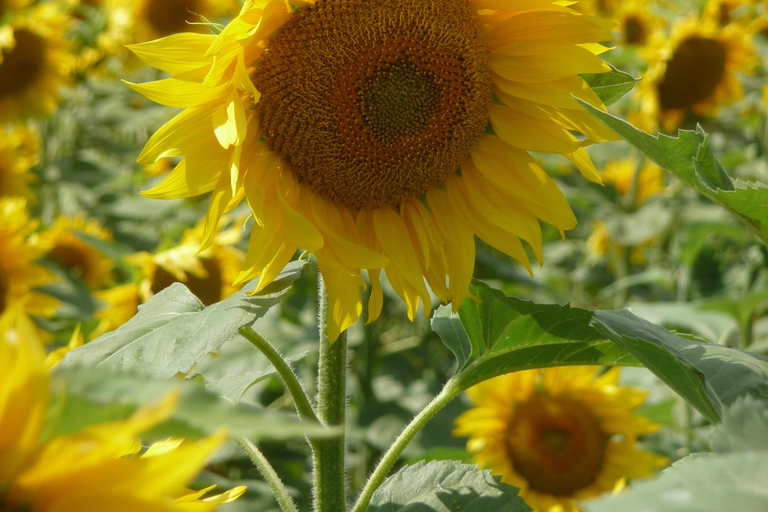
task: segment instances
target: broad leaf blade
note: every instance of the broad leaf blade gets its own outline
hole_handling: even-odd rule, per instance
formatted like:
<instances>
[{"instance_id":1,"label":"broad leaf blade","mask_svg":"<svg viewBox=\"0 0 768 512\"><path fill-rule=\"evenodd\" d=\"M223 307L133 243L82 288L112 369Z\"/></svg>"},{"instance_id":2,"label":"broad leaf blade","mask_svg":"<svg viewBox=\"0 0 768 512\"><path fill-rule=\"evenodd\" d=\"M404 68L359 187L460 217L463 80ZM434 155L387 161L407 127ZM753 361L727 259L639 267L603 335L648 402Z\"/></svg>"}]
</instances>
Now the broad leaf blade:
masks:
<instances>
[{"instance_id":1,"label":"broad leaf blade","mask_svg":"<svg viewBox=\"0 0 768 512\"><path fill-rule=\"evenodd\" d=\"M403 469L385 481L374 494L367 512L453 512L458 510L480 512L530 512L531 508L517 495L518 489L500 481L500 477L493 477L489 471L479 471L476 466L450 461L435 461L426 463L421 462Z\"/></svg>"},{"instance_id":2,"label":"broad leaf blade","mask_svg":"<svg viewBox=\"0 0 768 512\"><path fill-rule=\"evenodd\" d=\"M586 74L580 75L606 106L610 106L634 88L634 87L640 80L633 77L629 74L611 66L612 70L607 73Z\"/></svg>"},{"instance_id":3,"label":"broad leaf blade","mask_svg":"<svg viewBox=\"0 0 768 512\"><path fill-rule=\"evenodd\" d=\"M221 345L235 336L240 327L251 324L266 313L269 308L280 301L303 267L303 262L293 262L286 267L276 280L257 295L249 297L246 292L254 288L256 283L249 284L241 291L216 304L206 307L180 283L175 283L159 293L141 307L135 317L115 331L104 335L89 343L70 352L62 362L63 367L78 364L93 364L130 371L134 370L160 377L171 377L179 373L186 373L209 353L217 351Z\"/></svg>"},{"instance_id":4,"label":"broad leaf blade","mask_svg":"<svg viewBox=\"0 0 768 512\"><path fill-rule=\"evenodd\" d=\"M483 302L476 302L471 298L466 300L459 310L459 316L465 329L465 338L457 333L458 325L450 314L448 305L439 309L435 316L438 321L436 330L448 347L459 355L459 370L454 379L462 389L498 375L520 370L565 365L640 365L637 361L626 352L590 326L593 313L586 310L557 305L540 305L508 296L477 281L471 286L471 293ZM471 347L470 355L466 354Z\"/></svg>"},{"instance_id":5,"label":"broad leaf blade","mask_svg":"<svg viewBox=\"0 0 768 512\"><path fill-rule=\"evenodd\" d=\"M737 179L732 181L715 158L706 133L700 127L695 131L679 130L677 138L661 134L654 136L638 130L628 123L579 100L583 106L615 132L641 151L656 164L668 171L709 199L728 210L760 237L764 241L768 244L768 185L758 182L747 182Z\"/></svg>"},{"instance_id":6,"label":"broad leaf blade","mask_svg":"<svg viewBox=\"0 0 768 512\"><path fill-rule=\"evenodd\" d=\"M753 395L762 400L768 400L768 361L753 354L724 346L693 341L679 337L662 328L638 317L627 310L595 312L593 326L636 357L662 380L712 421L718 421L723 407L733 403L737 397L747 394Z\"/></svg>"},{"instance_id":7,"label":"broad leaf blade","mask_svg":"<svg viewBox=\"0 0 768 512\"><path fill-rule=\"evenodd\" d=\"M198 383L176 379L162 379L139 373L118 371L100 366L78 366L65 368L57 366L53 373L54 379L54 412L48 416L53 420L47 427L46 434L50 436L68 434L94 423L126 418L139 407L156 402L171 392L180 392L180 399L170 421L162 430L166 435L194 437L209 435L226 426L232 436L253 439L285 440L306 437L332 437L335 432L320 425L299 421L294 414L266 410L243 404L236 405L207 390Z\"/></svg>"}]
</instances>

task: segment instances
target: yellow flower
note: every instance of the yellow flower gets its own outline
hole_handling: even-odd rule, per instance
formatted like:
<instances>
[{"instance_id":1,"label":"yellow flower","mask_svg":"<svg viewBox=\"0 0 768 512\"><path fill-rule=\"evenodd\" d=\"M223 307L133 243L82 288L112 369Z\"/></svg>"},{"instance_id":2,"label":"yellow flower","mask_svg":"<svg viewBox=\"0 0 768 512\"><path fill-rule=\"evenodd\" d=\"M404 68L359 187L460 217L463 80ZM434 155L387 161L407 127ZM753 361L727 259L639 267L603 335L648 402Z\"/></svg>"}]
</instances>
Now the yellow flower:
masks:
<instances>
[{"instance_id":1,"label":"yellow flower","mask_svg":"<svg viewBox=\"0 0 768 512\"><path fill-rule=\"evenodd\" d=\"M632 0L621 3L616 11L615 18L618 24L619 40L623 45L632 46L645 46L648 42L652 33L663 26L663 21L650 10L648 2L641 0Z\"/></svg>"},{"instance_id":2,"label":"yellow flower","mask_svg":"<svg viewBox=\"0 0 768 512\"><path fill-rule=\"evenodd\" d=\"M101 321L92 335L93 339L117 328L125 323L135 315L141 302L139 287L137 284L130 283L95 292L94 295L106 306L96 312L95 317Z\"/></svg>"},{"instance_id":3,"label":"yellow flower","mask_svg":"<svg viewBox=\"0 0 768 512\"><path fill-rule=\"evenodd\" d=\"M44 268L33 263L44 254L44 250L30 243L29 236L38 223L30 219L26 209L26 199L6 197L0 199L0 274L0 315L9 314L8 323L14 325L23 324L25 332L35 331L34 324L25 315L52 316L58 303L54 298L34 290L53 281L54 277Z\"/></svg>"},{"instance_id":4,"label":"yellow flower","mask_svg":"<svg viewBox=\"0 0 768 512\"><path fill-rule=\"evenodd\" d=\"M79 277L88 288L94 290L103 288L112 284L114 264L113 260L103 252L80 238L78 232L103 241L112 241L112 233L94 219L86 219L84 215L79 215L72 217L58 216L53 225L39 234L38 243L46 249L46 256L56 261Z\"/></svg>"},{"instance_id":5,"label":"yellow flower","mask_svg":"<svg viewBox=\"0 0 768 512\"><path fill-rule=\"evenodd\" d=\"M225 440L222 434L197 441L171 440L155 443L139 456L141 434L169 417L174 407L175 396L169 396L159 404L141 409L127 420L93 425L74 433L45 440L41 439L50 402L49 375L42 346L27 338L0 335L0 422L0 510L24 510L29 512L138 510L155 511L211 511L222 501L230 501L244 492L245 488L236 488L205 501L185 487L201 469L210 455Z\"/></svg>"},{"instance_id":6,"label":"yellow flower","mask_svg":"<svg viewBox=\"0 0 768 512\"><path fill-rule=\"evenodd\" d=\"M721 26L725 26L733 22L744 23L748 22L753 17L753 13L749 6L753 2L746 0L708 0L704 8L702 17L713 21Z\"/></svg>"},{"instance_id":7,"label":"yellow flower","mask_svg":"<svg viewBox=\"0 0 768 512\"><path fill-rule=\"evenodd\" d=\"M469 436L467 447L476 463L502 477L503 481L521 489L520 496L538 512L574 511L573 500L586 499L614 489L623 480L650 476L668 462L665 458L636 448L637 437L657 430L658 426L633 412L644 403L646 392L618 385L619 369L615 368L598 377L599 367L562 367L511 373L480 383L467 391L475 407L457 418L455 436Z\"/></svg>"},{"instance_id":8,"label":"yellow flower","mask_svg":"<svg viewBox=\"0 0 768 512\"><path fill-rule=\"evenodd\" d=\"M65 38L68 27L68 20L61 5L56 2L45 2L18 12L4 22L0 21L0 122L16 121L29 117L43 117L54 111L58 102L58 89L68 82L74 59L68 50L69 44Z\"/></svg>"},{"instance_id":9,"label":"yellow flower","mask_svg":"<svg viewBox=\"0 0 768 512\"><path fill-rule=\"evenodd\" d=\"M0 196L19 196L31 201L35 200L34 193L29 184L36 181L36 175L29 170L39 162L39 140L37 134L29 128L21 126L8 126L0 132Z\"/></svg>"},{"instance_id":10,"label":"yellow flower","mask_svg":"<svg viewBox=\"0 0 768 512\"><path fill-rule=\"evenodd\" d=\"M711 19L688 18L674 25L669 37L657 36L649 45L646 54L649 65L648 72L638 87L638 96L641 102L641 112L629 120L647 130L655 130L659 124L666 132L676 129L690 113L701 116L714 115L720 106L731 104L741 98L742 90L736 72L750 72L755 62L754 50L749 31L735 24L721 27Z\"/></svg>"},{"instance_id":11,"label":"yellow flower","mask_svg":"<svg viewBox=\"0 0 768 512\"><path fill-rule=\"evenodd\" d=\"M577 221L558 187L527 151L564 154L590 179L600 179L583 146L614 137L575 102L571 93L601 108L603 104L578 75L609 70L597 55L607 49L597 42L610 39L610 23L549 1L485 0L413 0L367 1L363 0L249 1L220 35L181 34L130 47L142 60L175 76L162 81L128 85L156 102L186 109L152 136L138 160L145 165L165 157L184 157L167 179L144 194L155 199L189 197L212 191L203 244L209 246L218 217L246 198L254 217L248 253L238 283L260 276L260 288L269 284L300 247L315 254L329 295L328 333L331 343L362 314L363 269L371 280L368 322L380 315L383 297L379 279L382 269L413 319L421 302L427 316L431 308L430 288L441 301L452 301L456 309L467 295L474 264L476 235L531 269L522 240L542 259L540 219L563 231L574 227Z\"/></svg>"}]
</instances>

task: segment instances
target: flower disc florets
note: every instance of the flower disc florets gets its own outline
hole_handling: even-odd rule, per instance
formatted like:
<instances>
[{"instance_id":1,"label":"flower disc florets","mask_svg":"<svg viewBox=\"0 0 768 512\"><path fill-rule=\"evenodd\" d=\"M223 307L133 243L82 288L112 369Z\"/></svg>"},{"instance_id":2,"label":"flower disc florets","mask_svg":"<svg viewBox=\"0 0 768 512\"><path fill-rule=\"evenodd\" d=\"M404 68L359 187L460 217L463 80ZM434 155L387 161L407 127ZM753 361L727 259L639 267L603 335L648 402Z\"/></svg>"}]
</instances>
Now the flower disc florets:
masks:
<instances>
[{"instance_id":1,"label":"flower disc florets","mask_svg":"<svg viewBox=\"0 0 768 512\"><path fill-rule=\"evenodd\" d=\"M486 49L475 7L467 0L432 2L409 0L355 0L337 1L321 0L299 10L272 40L255 67L254 82L261 95L256 108L260 125L269 147L280 154L296 175L324 198L354 208L396 206L404 199L423 195L430 188L443 183L447 176L456 171L486 127L491 96L491 82Z\"/></svg>"}]
</instances>

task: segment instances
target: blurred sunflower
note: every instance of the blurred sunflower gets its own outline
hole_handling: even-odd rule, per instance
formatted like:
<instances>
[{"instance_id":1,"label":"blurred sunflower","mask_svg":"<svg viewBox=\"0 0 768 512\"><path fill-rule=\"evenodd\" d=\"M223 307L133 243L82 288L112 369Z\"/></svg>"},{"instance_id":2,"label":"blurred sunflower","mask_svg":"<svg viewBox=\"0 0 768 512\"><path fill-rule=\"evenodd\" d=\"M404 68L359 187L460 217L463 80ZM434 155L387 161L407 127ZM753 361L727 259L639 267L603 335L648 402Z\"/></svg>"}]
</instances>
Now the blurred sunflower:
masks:
<instances>
[{"instance_id":1,"label":"blurred sunflower","mask_svg":"<svg viewBox=\"0 0 768 512\"><path fill-rule=\"evenodd\" d=\"M237 291L240 287L233 284L240 270L244 257L241 251L232 246L241 240L241 230L237 225L223 230L229 219L225 217L219 225L212 244L204 250L200 251L204 227L202 223L186 232L178 246L153 254L142 252L129 256L125 261L140 268L142 278L139 287L139 295L142 303L147 301L155 294L176 282L184 283L206 306L220 301ZM114 304L127 305L131 291L127 288L119 294L115 294L112 298L118 300Z\"/></svg>"},{"instance_id":2,"label":"blurred sunflower","mask_svg":"<svg viewBox=\"0 0 768 512\"><path fill-rule=\"evenodd\" d=\"M139 285L132 283L126 284L94 292L94 296L106 306L96 312L95 317L100 321L97 327L91 334L91 338L95 338L107 332L114 330L128 321L137 313L138 307L141 303Z\"/></svg>"},{"instance_id":3,"label":"blurred sunflower","mask_svg":"<svg viewBox=\"0 0 768 512\"><path fill-rule=\"evenodd\" d=\"M628 46L645 46L648 42L652 33L663 26L663 21L650 10L648 3L642 0L632 0L623 3L618 7L615 14L615 18L618 24L617 31L619 35L618 38L621 44Z\"/></svg>"},{"instance_id":4,"label":"blurred sunflower","mask_svg":"<svg viewBox=\"0 0 768 512\"><path fill-rule=\"evenodd\" d=\"M53 225L41 232L37 238L37 242L45 249L47 257L56 261L80 278L87 287L92 290L100 289L110 285L113 281L114 262L110 257L78 236L78 232L98 240L108 242L113 239L111 231L105 228L96 219L86 219L83 214L72 217L58 216Z\"/></svg>"},{"instance_id":5,"label":"blurred sunflower","mask_svg":"<svg viewBox=\"0 0 768 512\"><path fill-rule=\"evenodd\" d=\"M656 431L659 427L634 412L645 400L646 392L617 385L619 369L615 368L598 377L599 367L561 367L525 371L499 376L476 385L467 392L475 407L457 417L454 435L469 437L467 448L473 455L474 462L502 477L502 481L520 488L520 496L537 512L569 512L575 510L573 500L585 499L613 490L627 479L648 477L668 462L666 458L636 448L637 436Z\"/></svg>"},{"instance_id":6,"label":"blurred sunflower","mask_svg":"<svg viewBox=\"0 0 768 512\"><path fill-rule=\"evenodd\" d=\"M213 22L224 17L231 17L237 14L240 4L231 0L122 0L124 4L129 5L131 14L133 40L139 42L184 32L191 32L210 33L209 27L203 24L206 20Z\"/></svg>"},{"instance_id":7,"label":"blurred sunflower","mask_svg":"<svg viewBox=\"0 0 768 512\"><path fill-rule=\"evenodd\" d=\"M523 240L542 261L541 219L562 231L573 228L577 221L558 187L527 151L562 154L571 159L590 180L600 179L583 146L617 137L583 110L570 94L603 109L603 105L578 74L607 72L609 68L597 55L608 49L597 42L609 40L613 24L549 1L533 2L472 0L368 2L363 0L249 1L220 35L182 34L130 47L143 61L175 76L162 81L128 85L158 103L187 109L153 135L138 160L146 165L164 157L185 157L162 183L143 194L155 198L187 198L213 190L202 247L209 246L218 217L246 197L255 220L240 282L260 276L260 288L269 284L300 247L315 254L329 295L328 336L332 342L362 314L363 268L370 278L369 323L380 314L383 298L379 277L382 268L413 319L421 301L428 316L432 302L424 279L438 298L458 306L466 296L474 267L475 235L521 262L531 272Z\"/></svg>"},{"instance_id":8,"label":"blurred sunflower","mask_svg":"<svg viewBox=\"0 0 768 512\"><path fill-rule=\"evenodd\" d=\"M74 57L69 53L69 44L65 38L69 22L62 5L57 2L45 2L12 14L0 24L0 122L18 121L28 117L43 117L54 111L58 102L58 89L69 80Z\"/></svg>"},{"instance_id":9,"label":"blurred sunflower","mask_svg":"<svg viewBox=\"0 0 768 512\"><path fill-rule=\"evenodd\" d=\"M23 197L30 201L35 201L35 194L29 185L37 179L31 168L39 162L39 139L35 131L23 125L17 126L7 126L4 130L0 129L0 197L7 196L16 196Z\"/></svg>"},{"instance_id":10,"label":"blurred sunflower","mask_svg":"<svg viewBox=\"0 0 768 512\"><path fill-rule=\"evenodd\" d=\"M723 27L733 22L742 22L747 23L751 21L753 12L749 7L752 2L748 0L708 0L705 5L702 17L716 22L719 26Z\"/></svg>"},{"instance_id":11,"label":"blurred sunflower","mask_svg":"<svg viewBox=\"0 0 768 512\"><path fill-rule=\"evenodd\" d=\"M207 511L215 509L218 504L235 499L244 492L245 487L237 487L217 496L201 500L202 493L195 493L185 487L203 467L206 460L224 440L224 435L217 435L198 441L175 439L155 443L140 455L142 433L168 418L176 401L172 395L156 405L143 408L126 420L93 425L74 433L43 440L42 436L50 403L50 380L44 352L40 345L22 337L10 339L7 335L0 335L0 412L0 510L33 512L117 510Z\"/></svg>"},{"instance_id":12,"label":"blurred sunflower","mask_svg":"<svg viewBox=\"0 0 768 512\"><path fill-rule=\"evenodd\" d=\"M42 337L41 333L27 315L51 317L54 313L59 301L34 289L54 281L54 277L44 268L33 263L44 254L44 250L31 244L28 237L36 228L37 222L30 219L26 209L26 200L22 198L1 197L0 202L0 275L0 316L8 316L6 328Z\"/></svg>"},{"instance_id":13,"label":"blurred sunflower","mask_svg":"<svg viewBox=\"0 0 768 512\"><path fill-rule=\"evenodd\" d=\"M734 24L722 27L710 19L690 18L675 24L669 37L660 36L650 43L646 53L649 64L648 72L638 87L638 97L641 102L641 113L629 120L647 130L654 130L659 124L666 132L678 128L688 114L693 114L701 116L714 115L720 106L731 104L742 97L742 88L736 72L750 73L755 61L755 54L750 32Z\"/></svg>"}]
</instances>

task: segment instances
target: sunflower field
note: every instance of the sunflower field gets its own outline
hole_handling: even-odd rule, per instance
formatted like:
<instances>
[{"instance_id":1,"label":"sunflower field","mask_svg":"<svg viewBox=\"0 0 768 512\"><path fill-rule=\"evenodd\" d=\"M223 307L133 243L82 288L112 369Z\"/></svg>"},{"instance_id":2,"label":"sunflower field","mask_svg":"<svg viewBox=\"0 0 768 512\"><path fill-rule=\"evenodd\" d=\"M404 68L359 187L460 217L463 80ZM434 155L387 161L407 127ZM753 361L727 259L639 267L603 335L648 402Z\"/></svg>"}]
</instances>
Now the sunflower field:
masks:
<instances>
[{"instance_id":1,"label":"sunflower field","mask_svg":"<svg viewBox=\"0 0 768 512\"><path fill-rule=\"evenodd\" d=\"M768 499L768 0L0 0L0 512L456 512L766 512Z\"/></svg>"}]
</instances>

